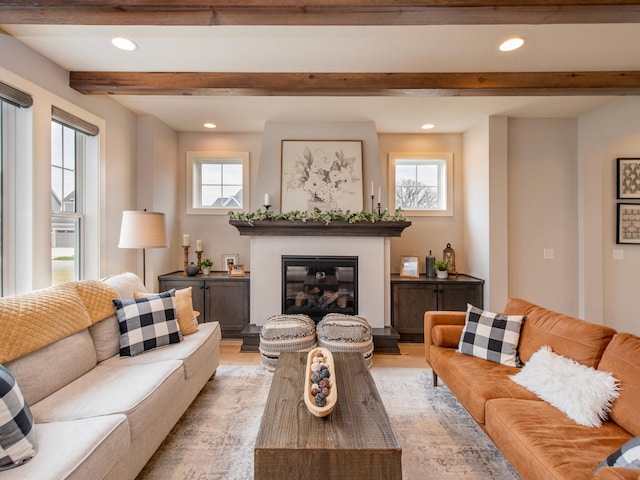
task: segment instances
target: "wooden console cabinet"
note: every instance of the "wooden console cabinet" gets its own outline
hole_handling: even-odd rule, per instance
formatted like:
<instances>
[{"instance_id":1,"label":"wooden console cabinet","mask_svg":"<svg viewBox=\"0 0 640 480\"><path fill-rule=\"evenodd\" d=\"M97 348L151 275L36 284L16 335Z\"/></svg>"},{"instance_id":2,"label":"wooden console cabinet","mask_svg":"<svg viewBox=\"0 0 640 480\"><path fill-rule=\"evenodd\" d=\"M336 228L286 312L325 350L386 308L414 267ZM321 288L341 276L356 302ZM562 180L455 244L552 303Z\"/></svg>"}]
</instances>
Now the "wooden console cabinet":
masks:
<instances>
[{"instance_id":1,"label":"wooden console cabinet","mask_svg":"<svg viewBox=\"0 0 640 480\"><path fill-rule=\"evenodd\" d=\"M170 288L180 289L192 287L192 300L194 309L200 312L198 319L199 323L219 321L222 336L230 338L240 338L242 330L250 323L250 279L248 274L244 277L229 277L226 272L213 272L208 275L187 276L183 271L158 276L160 292L172 289Z\"/></svg>"},{"instance_id":2,"label":"wooden console cabinet","mask_svg":"<svg viewBox=\"0 0 640 480\"><path fill-rule=\"evenodd\" d=\"M483 289L484 281L474 277L460 274L446 279L427 278L424 274L417 278L408 278L397 275L391 275L391 323L400 336L400 341L409 342L424 342L424 312L431 310L443 310L466 311L468 303L483 309Z\"/></svg>"}]
</instances>

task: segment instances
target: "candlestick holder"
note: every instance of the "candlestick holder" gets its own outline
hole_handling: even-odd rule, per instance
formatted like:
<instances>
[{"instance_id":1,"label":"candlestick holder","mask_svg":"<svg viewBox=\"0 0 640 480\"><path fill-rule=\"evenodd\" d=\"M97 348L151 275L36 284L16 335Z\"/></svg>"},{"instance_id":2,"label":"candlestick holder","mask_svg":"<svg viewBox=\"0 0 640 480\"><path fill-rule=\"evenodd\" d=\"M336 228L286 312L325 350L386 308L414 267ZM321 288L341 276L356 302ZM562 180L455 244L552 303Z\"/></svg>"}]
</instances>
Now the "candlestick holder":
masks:
<instances>
[{"instance_id":1,"label":"candlestick holder","mask_svg":"<svg viewBox=\"0 0 640 480\"><path fill-rule=\"evenodd\" d=\"M271 206L269 203L268 205L266 204L264 205L263 205L265 209L266 210L268 211Z\"/></svg>"},{"instance_id":2,"label":"candlestick holder","mask_svg":"<svg viewBox=\"0 0 640 480\"><path fill-rule=\"evenodd\" d=\"M197 264L199 268L199 272L197 273L202 273L201 263L201 259L203 251L201 250L196 250L197 258Z\"/></svg>"},{"instance_id":3,"label":"candlestick holder","mask_svg":"<svg viewBox=\"0 0 640 480\"><path fill-rule=\"evenodd\" d=\"M189 253L189 248L191 248L187 245L185 245L184 247L183 245L184 253L184 270L186 273L186 267L188 266L189 262L188 263Z\"/></svg>"},{"instance_id":4,"label":"candlestick holder","mask_svg":"<svg viewBox=\"0 0 640 480\"><path fill-rule=\"evenodd\" d=\"M381 214L381 204L379 201L377 204L377 214L380 218Z\"/></svg>"},{"instance_id":5,"label":"candlestick holder","mask_svg":"<svg viewBox=\"0 0 640 480\"><path fill-rule=\"evenodd\" d=\"M374 196L372 193L371 198L371 212L374 213L375 213L374 206Z\"/></svg>"}]
</instances>

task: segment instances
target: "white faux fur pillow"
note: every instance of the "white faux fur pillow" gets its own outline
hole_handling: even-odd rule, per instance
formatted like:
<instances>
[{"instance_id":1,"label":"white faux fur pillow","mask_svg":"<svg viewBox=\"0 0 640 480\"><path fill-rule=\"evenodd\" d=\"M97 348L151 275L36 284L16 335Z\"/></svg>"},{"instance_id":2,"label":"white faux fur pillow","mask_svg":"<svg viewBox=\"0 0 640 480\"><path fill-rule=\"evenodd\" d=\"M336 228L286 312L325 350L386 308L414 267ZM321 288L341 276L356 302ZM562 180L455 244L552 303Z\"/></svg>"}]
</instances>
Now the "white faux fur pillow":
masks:
<instances>
[{"instance_id":1,"label":"white faux fur pillow","mask_svg":"<svg viewBox=\"0 0 640 480\"><path fill-rule=\"evenodd\" d=\"M510 377L514 381L526 388L564 413L578 424L593 427L601 425L602 420L606 420L613 401L619 397L617 381L611 373L594 369L552 352L550 346L544 346L534 353L519 373Z\"/></svg>"}]
</instances>

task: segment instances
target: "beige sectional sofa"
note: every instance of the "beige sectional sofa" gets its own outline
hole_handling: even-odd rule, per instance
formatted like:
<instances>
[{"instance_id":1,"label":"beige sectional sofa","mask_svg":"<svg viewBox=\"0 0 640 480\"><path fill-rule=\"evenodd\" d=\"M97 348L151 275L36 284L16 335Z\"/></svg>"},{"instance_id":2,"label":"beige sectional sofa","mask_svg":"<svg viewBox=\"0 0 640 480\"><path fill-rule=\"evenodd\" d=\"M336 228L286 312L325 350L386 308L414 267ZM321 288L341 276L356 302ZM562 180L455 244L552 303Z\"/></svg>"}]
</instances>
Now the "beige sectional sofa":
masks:
<instances>
[{"instance_id":1,"label":"beige sectional sofa","mask_svg":"<svg viewBox=\"0 0 640 480\"><path fill-rule=\"evenodd\" d=\"M610 372L619 382L620 397L614 400L608 420L598 427L580 425L556 408L511 379L521 369L456 352L465 322L465 312L426 312L424 319L425 355L433 370L435 387L439 376L525 480L640 479L640 470L607 466L600 468L594 475L594 470L606 458L631 439L640 435L640 337L626 333L618 333L613 329L556 312L521 299L509 299L503 313L510 315L524 315L518 346L519 357L526 365L541 347L550 346L557 354L603 372Z\"/></svg>"},{"instance_id":2,"label":"beige sectional sofa","mask_svg":"<svg viewBox=\"0 0 640 480\"><path fill-rule=\"evenodd\" d=\"M219 363L220 328L217 322L200 324L196 333L184 336L181 341L131 357L120 357L118 322L115 314L88 327L4 364L15 378L34 417L38 448L37 454L25 464L0 473L0 480L108 479L113 480L134 479L206 383L214 374ZM103 279L122 298L134 298L134 293L146 291L137 275L126 273ZM48 307L55 302L56 287L27 294L26 299ZM50 310L52 321L63 324L67 311ZM22 309L18 316L29 315L29 309Z\"/></svg>"}]
</instances>

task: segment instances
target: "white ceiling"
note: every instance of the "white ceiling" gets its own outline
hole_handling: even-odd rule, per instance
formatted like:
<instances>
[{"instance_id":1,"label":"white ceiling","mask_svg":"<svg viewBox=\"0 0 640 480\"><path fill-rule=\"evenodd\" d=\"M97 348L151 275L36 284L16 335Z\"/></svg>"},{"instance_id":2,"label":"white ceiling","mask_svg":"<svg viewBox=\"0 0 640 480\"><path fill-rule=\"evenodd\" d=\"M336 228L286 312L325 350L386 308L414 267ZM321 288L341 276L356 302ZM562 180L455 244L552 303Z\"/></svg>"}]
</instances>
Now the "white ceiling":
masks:
<instances>
[{"instance_id":1,"label":"white ceiling","mask_svg":"<svg viewBox=\"0 0 640 480\"><path fill-rule=\"evenodd\" d=\"M312 72L443 72L640 70L640 25L636 24L590 25L378 26L374 27L335 26L222 26L202 27L2 25L2 29L69 71ZM374 121L381 132L421 132L420 125L428 122L436 124L435 132L462 132L489 115L541 117L575 117L616 99L611 97L258 97L112 96L116 100L135 112L154 115L177 131L203 132L203 122L215 122L221 132L261 132L266 121ZM522 49L509 53L498 52L497 47L502 40L513 35L523 36L527 41ZM128 52L115 49L109 41L116 35L127 36L139 45L138 51Z\"/></svg>"}]
</instances>

